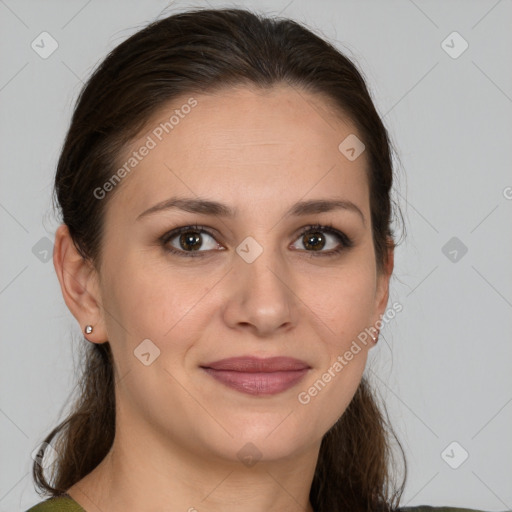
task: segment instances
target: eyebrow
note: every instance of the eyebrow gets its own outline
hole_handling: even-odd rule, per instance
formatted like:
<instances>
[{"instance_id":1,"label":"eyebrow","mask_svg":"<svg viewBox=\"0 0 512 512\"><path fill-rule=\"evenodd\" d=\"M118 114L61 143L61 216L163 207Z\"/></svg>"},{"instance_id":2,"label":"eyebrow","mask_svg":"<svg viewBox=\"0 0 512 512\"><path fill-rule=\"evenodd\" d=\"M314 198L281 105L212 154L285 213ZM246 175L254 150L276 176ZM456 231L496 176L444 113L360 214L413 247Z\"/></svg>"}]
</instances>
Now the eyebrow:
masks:
<instances>
[{"instance_id":1,"label":"eyebrow","mask_svg":"<svg viewBox=\"0 0 512 512\"><path fill-rule=\"evenodd\" d=\"M237 208L233 209L225 204L218 202L200 198L182 198L174 197L158 203L138 215L137 220L157 212L173 209L178 209L193 213L209 215L220 217L234 218L237 213ZM365 217L360 208L351 201L338 199L320 199L297 202L285 213L285 216L302 216L319 213L329 212L335 210L344 210L357 213L361 218L364 224L366 225Z\"/></svg>"}]
</instances>

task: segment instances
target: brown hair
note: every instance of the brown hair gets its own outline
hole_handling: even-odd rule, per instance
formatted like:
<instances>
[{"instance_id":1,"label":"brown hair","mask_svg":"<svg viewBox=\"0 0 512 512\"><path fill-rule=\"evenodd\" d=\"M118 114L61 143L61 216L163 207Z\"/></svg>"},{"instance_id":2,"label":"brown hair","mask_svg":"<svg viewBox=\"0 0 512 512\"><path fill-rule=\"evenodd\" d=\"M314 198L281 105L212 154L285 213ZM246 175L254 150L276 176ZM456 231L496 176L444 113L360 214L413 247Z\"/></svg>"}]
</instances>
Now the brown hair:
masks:
<instances>
[{"instance_id":1,"label":"brown hair","mask_svg":"<svg viewBox=\"0 0 512 512\"><path fill-rule=\"evenodd\" d=\"M366 146L372 229L378 271L382 271L387 260L387 249L395 245L391 224L393 171L390 139L374 106L362 76L353 63L331 44L303 26L289 19L274 19L242 9L198 9L172 15L152 23L117 46L96 69L79 95L56 171L54 197L78 251L98 269L100 265L104 209L119 186L99 201L92 192L107 182L117 168L119 155L160 108L177 97L239 86L268 88L282 83L321 96L333 111L347 116L355 125ZM405 486L405 475L400 487L393 484L391 470L393 455L390 434L394 437L403 457L403 449L377 404L364 376L350 404L334 426L324 435L309 498L316 512L395 510ZM47 480L42 467L36 460L33 465L33 476L38 489L52 496L60 495L94 469L108 453L115 436L115 395L114 370L110 345L106 344L86 344L78 396L68 417L49 433L44 442L49 443L56 437L54 445L58 455L52 467L52 478ZM43 443L38 456L43 457L46 447Z\"/></svg>"}]
</instances>

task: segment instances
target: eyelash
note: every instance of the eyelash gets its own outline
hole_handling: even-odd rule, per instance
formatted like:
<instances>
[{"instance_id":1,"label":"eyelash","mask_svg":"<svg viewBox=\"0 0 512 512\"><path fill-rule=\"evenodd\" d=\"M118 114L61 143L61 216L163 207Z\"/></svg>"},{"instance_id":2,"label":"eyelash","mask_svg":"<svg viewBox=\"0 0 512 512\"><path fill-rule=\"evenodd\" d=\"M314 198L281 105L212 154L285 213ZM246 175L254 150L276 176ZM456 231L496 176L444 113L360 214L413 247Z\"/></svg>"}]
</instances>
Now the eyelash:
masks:
<instances>
[{"instance_id":1,"label":"eyelash","mask_svg":"<svg viewBox=\"0 0 512 512\"><path fill-rule=\"evenodd\" d=\"M353 241L344 233L336 229L330 224L313 224L303 228L297 238L303 237L307 232L322 231L334 235L341 244L336 248L327 252L305 251L307 253L311 253L309 257L332 257L353 246ZM194 224L174 229L164 234L164 235L158 239L164 250L170 253L186 257L202 257L204 253L210 251L183 251L167 245L170 240L185 232L204 232L215 239L214 235L208 231L205 227L197 224Z\"/></svg>"}]
</instances>

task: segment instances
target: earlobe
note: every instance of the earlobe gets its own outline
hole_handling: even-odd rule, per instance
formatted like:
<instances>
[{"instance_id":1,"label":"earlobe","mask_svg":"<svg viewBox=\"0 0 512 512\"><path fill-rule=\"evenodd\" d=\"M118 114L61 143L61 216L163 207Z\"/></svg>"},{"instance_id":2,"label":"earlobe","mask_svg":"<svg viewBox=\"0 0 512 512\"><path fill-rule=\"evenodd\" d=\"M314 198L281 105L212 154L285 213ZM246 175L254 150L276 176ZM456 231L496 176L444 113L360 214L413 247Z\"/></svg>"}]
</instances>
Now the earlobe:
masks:
<instances>
[{"instance_id":1,"label":"earlobe","mask_svg":"<svg viewBox=\"0 0 512 512\"><path fill-rule=\"evenodd\" d=\"M380 320L385 311L389 298L389 284L394 266L394 245L390 245L388 249L387 260L385 267L381 275L378 276L377 299L376 310L378 317L375 321Z\"/></svg>"},{"instance_id":2,"label":"earlobe","mask_svg":"<svg viewBox=\"0 0 512 512\"><path fill-rule=\"evenodd\" d=\"M56 231L53 256L53 261L56 273L59 280L63 297L68 308L77 320L83 334L87 325L94 326L94 331L87 334L89 341L100 343L107 341L106 331L100 306L101 300L96 271L90 261L83 258L76 248L74 244L66 224L61 224Z\"/></svg>"}]
</instances>

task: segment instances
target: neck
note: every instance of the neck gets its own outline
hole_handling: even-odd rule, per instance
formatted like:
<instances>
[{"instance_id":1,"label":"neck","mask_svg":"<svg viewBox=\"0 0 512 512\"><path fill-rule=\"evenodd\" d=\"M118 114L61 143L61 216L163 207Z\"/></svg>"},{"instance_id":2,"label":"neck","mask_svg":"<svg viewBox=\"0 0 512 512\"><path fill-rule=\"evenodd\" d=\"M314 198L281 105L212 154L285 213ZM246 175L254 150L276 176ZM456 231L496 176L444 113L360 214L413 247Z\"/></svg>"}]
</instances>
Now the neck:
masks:
<instances>
[{"instance_id":1,"label":"neck","mask_svg":"<svg viewBox=\"0 0 512 512\"><path fill-rule=\"evenodd\" d=\"M124 437L122 431L117 431L113 447L99 466L69 489L69 495L88 512L127 512L143 510L181 510L189 512L278 512L314 512L308 498L320 445L313 447L308 451L286 460L260 461L251 466L245 466L238 461L230 461L201 457L168 445L164 448L156 440L142 437ZM127 441L134 438L144 439L144 443L135 444Z\"/></svg>"}]
</instances>

